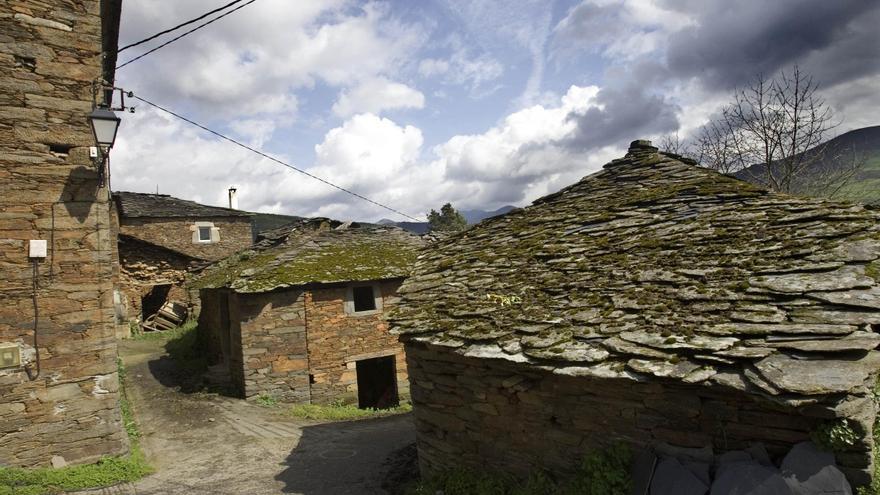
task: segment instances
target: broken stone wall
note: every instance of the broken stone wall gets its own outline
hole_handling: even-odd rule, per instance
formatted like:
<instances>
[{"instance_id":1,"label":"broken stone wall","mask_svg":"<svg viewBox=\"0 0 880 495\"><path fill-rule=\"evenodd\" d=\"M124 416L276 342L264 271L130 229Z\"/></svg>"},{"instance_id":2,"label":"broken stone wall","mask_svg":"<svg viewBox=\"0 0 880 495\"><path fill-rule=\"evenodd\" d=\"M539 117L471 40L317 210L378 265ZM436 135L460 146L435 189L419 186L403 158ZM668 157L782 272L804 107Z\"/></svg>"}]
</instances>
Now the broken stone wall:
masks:
<instances>
[{"instance_id":1,"label":"broken stone wall","mask_svg":"<svg viewBox=\"0 0 880 495\"><path fill-rule=\"evenodd\" d=\"M85 116L91 111L92 83L101 73L101 22L99 1L51 2L32 0L9 0L0 4L0 280L0 343L18 343L26 363L35 372L32 266L28 259L28 241L35 238L48 241L50 255L40 264L36 297L41 375L32 381L21 366L0 369L0 465L46 466L55 455L69 462L87 462L128 450L118 408L118 384L114 330L112 269L115 240L110 231L109 190L98 187L98 176L88 154L95 142Z\"/></svg>"},{"instance_id":2,"label":"broken stone wall","mask_svg":"<svg viewBox=\"0 0 880 495\"><path fill-rule=\"evenodd\" d=\"M168 301L176 301L189 305L189 294L183 287L192 259L174 252L128 237L121 237L118 244L120 263L118 287L124 295L129 319L141 321L142 300L156 285L172 285L168 296Z\"/></svg>"},{"instance_id":3,"label":"broken stone wall","mask_svg":"<svg viewBox=\"0 0 880 495\"><path fill-rule=\"evenodd\" d=\"M239 294L231 292L229 296L229 315L232 339L232 354L241 357L241 383L237 385L244 398L253 399L265 394L286 402L309 403L309 376L306 337L305 293L301 290L282 290L276 292L253 294ZM233 383L237 381L237 362L231 362Z\"/></svg>"},{"instance_id":4,"label":"broken stone wall","mask_svg":"<svg viewBox=\"0 0 880 495\"><path fill-rule=\"evenodd\" d=\"M384 316L398 301L397 292L401 281L385 281L373 285L381 291L382 309L367 315L346 314L345 305L348 290L346 286L312 289L306 297L309 361L309 366L313 379L311 397L312 403L328 403L338 400L357 403L358 397L356 361L386 356L395 356L398 395L405 398L409 393L405 358L402 345L398 341L397 337L390 334Z\"/></svg>"},{"instance_id":5,"label":"broken stone wall","mask_svg":"<svg viewBox=\"0 0 880 495\"><path fill-rule=\"evenodd\" d=\"M488 468L523 475L538 466L565 474L578 466L584 452L616 439L638 446L661 442L688 447L712 446L716 452L747 448L750 442L763 442L772 456L782 456L793 444L810 439L810 432L825 420L834 417L826 407L811 407L799 411L730 389L658 381L638 382L629 380L562 376L540 371L523 371L521 367L505 361L464 357L436 347L410 343L406 347L422 474L427 476L454 467ZM870 431L866 437L848 452L836 455L838 463L854 484L867 483L871 465ZM851 405L860 410L866 403L855 399Z\"/></svg>"},{"instance_id":6,"label":"broken stone wall","mask_svg":"<svg viewBox=\"0 0 880 495\"><path fill-rule=\"evenodd\" d=\"M253 242L252 222L250 217L186 218L128 218L122 217L121 222L120 233L177 251L191 257L211 261L216 261L251 246ZM219 230L220 241L215 243L193 243L193 230L196 222L212 222Z\"/></svg>"}]
</instances>

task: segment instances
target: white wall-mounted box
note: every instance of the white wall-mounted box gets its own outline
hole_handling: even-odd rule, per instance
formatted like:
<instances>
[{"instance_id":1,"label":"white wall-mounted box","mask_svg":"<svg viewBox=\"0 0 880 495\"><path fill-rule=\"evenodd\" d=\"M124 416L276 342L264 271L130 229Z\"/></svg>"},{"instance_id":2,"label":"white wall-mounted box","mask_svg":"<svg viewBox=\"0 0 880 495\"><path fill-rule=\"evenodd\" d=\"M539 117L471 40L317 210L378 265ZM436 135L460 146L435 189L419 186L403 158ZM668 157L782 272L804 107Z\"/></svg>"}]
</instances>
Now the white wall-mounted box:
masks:
<instances>
[{"instance_id":1,"label":"white wall-mounted box","mask_svg":"<svg viewBox=\"0 0 880 495\"><path fill-rule=\"evenodd\" d=\"M0 343L0 368L18 367L21 363L21 355L19 345L16 343Z\"/></svg>"},{"instance_id":2,"label":"white wall-mounted box","mask_svg":"<svg viewBox=\"0 0 880 495\"><path fill-rule=\"evenodd\" d=\"M29 258L47 258L47 240L29 240Z\"/></svg>"}]
</instances>

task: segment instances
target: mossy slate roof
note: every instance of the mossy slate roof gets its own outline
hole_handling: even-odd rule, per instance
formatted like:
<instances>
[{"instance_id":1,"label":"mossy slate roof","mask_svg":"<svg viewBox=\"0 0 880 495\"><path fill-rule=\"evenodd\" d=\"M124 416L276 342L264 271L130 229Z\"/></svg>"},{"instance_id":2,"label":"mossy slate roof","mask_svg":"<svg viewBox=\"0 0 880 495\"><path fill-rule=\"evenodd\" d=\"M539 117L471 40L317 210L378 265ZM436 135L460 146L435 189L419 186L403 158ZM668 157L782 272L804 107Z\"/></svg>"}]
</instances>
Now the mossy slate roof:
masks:
<instances>
[{"instance_id":1,"label":"mossy slate roof","mask_svg":"<svg viewBox=\"0 0 880 495\"><path fill-rule=\"evenodd\" d=\"M341 224L323 219L310 219L293 226L265 233L265 239L252 248L233 255L209 267L189 285L195 288L230 288L240 293L254 293L318 283L333 283L389 279L405 277L410 273L418 252L424 245L423 239L400 228L362 224Z\"/></svg>"},{"instance_id":2,"label":"mossy slate roof","mask_svg":"<svg viewBox=\"0 0 880 495\"><path fill-rule=\"evenodd\" d=\"M777 194L697 166L694 162L657 151L648 141L635 141L625 157L610 162L602 170L523 209L483 222L426 250L401 289L402 301L392 317L393 330L409 340L442 346L463 355L512 361L566 375L629 378L635 380L665 378L691 383L719 384L796 403L865 389L880 367L880 353L874 350L880 342L880 212L858 205Z\"/></svg>"}]
</instances>

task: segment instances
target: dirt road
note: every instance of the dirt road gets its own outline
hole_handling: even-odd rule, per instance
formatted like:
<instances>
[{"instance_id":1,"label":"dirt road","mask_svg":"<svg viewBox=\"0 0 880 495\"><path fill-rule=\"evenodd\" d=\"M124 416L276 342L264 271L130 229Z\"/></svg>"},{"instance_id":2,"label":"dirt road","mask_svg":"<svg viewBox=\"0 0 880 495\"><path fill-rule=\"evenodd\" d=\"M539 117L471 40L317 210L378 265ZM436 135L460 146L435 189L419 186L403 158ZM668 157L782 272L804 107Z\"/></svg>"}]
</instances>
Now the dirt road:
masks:
<instances>
[{"instance_id":1,"label":"dirt road","mask_svg":"<svg viewBox=\"0 0 880 495\"><path fill-rule=\"evenodd\" d=\"M383 494L382 482L394 467L388 457L416 441L410 415L340 423L321 423L292 419L283 415L283 407L269 408L213 394L181 392L179 385L181 378L172 360L163 355L162 341L124 341L119 349L128 371L127 388L141 431L144 450L158 472L127 488L130 492L142 495L163 494L271 494L286 493L310 495L329 494Z\"/></svg>"}]
</instances>

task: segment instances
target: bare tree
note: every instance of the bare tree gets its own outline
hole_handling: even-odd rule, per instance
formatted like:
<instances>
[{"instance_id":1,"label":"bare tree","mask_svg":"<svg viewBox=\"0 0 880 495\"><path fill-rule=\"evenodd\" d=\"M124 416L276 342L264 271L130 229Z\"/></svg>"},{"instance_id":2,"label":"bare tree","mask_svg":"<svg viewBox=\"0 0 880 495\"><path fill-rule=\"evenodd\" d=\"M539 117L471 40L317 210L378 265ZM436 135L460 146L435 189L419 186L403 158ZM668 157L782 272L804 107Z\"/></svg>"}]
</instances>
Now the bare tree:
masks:
<instances>
[{"instance_id":1,"label":"bare tree","mask_svg":"<svg viewBox=\"0 0 880 495\"><path fill-rule=\"evenodd\" d=\"M826 142L836 125L832 111L818 92L818 84L809 76L802 73L797 66L790 71L782 71L778 77L770 80L759 74L750 85L736 92L732 103L725 107L720 118L704 127L696 140L701 161L711 168L727 173L743 170L755 181L779 192L829 196L838 193L856 174L864 162L859 160L841 160L842 156L834 156L841 150L828 150Z\"/></svg>"},{"instance_id":2,"label":"bare tree","mask_svg":"<svg viewBox=\"0 0 880 495\"><path fill-rule=\"evenodd\" d=\"M661 151L682 156L690 156L690 149L686 142L680 138L678 131L677 133L664 135L660 138L658 147Z\"/></svg>"}]
</instances>

